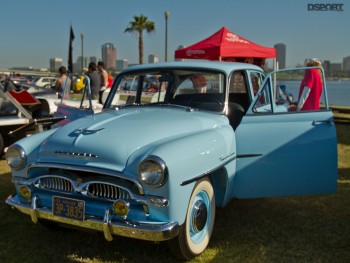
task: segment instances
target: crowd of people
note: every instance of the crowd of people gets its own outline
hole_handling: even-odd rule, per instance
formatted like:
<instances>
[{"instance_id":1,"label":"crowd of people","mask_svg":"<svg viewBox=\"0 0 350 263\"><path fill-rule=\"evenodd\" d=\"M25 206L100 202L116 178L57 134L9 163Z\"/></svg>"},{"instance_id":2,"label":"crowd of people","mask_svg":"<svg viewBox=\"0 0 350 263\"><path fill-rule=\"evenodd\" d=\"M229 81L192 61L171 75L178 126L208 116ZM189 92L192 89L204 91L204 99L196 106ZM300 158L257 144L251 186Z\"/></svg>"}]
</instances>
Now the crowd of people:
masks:
<instances>
[{"instance_id":1,"label":"crowd of people","mask_svg":"<svg viewBox=\"0 0 350 263\"><path fill-rule=\"evenodd\" d=\"M99 61L97 64L94 62L90 62L88 67L88 71L86 75L89 77L92 96L92 100L98 100L102 105L102 96L104 92L107 88L111 88L113 84L113 77L111 71L106 70L103 62ZM66 89L63 87L71 87L71 79L67 75L67 68L63 66L58 69L59 77L58 79L54 88L59 98L69 99L70 93L70 89Z\"/></svg>"}]
</instances>

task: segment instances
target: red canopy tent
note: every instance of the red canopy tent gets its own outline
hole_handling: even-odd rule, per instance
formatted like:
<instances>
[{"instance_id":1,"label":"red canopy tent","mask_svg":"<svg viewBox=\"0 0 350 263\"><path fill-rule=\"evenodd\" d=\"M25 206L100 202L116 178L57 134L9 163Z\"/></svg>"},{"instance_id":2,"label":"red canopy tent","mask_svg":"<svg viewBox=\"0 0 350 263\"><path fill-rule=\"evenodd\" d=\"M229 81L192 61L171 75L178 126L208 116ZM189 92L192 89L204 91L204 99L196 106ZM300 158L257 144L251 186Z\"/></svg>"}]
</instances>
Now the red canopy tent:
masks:
<instances>
[{"instance_id":1,"label":"red canopy tent","mask_svg":"<svg viewBox=\"0 0 350 263\"><path fill-rule=\"evenodd\" d=\"M254 43L229 31L226 27L222 27L221 29L210 37L188 47L180 49L175 51L175 59L201 59L244 62L256 64L260 66L264 63L266 58L276 58L276 52L275 48L265 47Z\"/></svg>"}]
</instances>

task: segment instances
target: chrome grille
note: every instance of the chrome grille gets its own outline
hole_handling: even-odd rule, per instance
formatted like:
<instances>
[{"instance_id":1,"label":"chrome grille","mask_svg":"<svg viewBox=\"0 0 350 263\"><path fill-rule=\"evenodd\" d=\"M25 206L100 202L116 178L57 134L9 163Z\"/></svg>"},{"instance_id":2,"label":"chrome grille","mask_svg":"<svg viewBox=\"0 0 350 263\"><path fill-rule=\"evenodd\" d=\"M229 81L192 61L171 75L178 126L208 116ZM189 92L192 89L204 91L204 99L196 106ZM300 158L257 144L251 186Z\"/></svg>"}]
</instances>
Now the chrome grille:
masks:
<instances>
[{"instance_id":1,"label":"chrome grille","mask_svg":"<svg viewBox=\"0 0 350 263\"><path fill-rule=\"evenodd\" d=\"M43 177L36 181L35 186L42 189L56 191L70 192L74 192L74 187L70 181L66 179L59 177Z\"/></svg>"},{"instance_id":2,"label":"chrome grille","mask_svg":"<svg viewBox=\"0 0 350 263\"><path fill-rule=\"evenodd\" d=\"M124 189L114 185L102 183L90 183L87 189L87 193L89 196L93 196L98 198L102 198L111 200L120 199L129 199L130 197L128 191L124 190Z\"/></svg>"}]
</instances>

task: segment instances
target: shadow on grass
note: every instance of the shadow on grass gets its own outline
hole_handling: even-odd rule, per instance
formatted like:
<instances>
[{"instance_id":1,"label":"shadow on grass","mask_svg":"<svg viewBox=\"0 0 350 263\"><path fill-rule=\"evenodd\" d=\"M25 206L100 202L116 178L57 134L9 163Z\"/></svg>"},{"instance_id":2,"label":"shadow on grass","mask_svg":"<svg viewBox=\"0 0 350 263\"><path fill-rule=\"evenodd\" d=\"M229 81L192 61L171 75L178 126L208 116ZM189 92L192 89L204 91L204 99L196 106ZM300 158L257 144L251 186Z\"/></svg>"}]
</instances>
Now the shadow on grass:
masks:
<instances>
[{"instance_id":1,"label":"shadow on grass","mask_svg":"<svg viewBox=\"0 0 350 263\"><path fill-rule=\"evenodd\" d=\"M349 137L350 131L350 124L336 124L337 137L338 143L349 145L350 145L350 135Z\"/></svg>"},{"instance_id":2,"label":"shadow on grass","mask_svg":"<svg viewBox=\"0 0 350 263\"><path fill-rule=\"evenodd\" d=\"M339 183L337 194L314 196L292 197L246 200L235 200L227 207L218 211L216 219L215 232L212 239L211 247L219 247L220 251L215 258L216 262L225 261L229 258L234 262L246 261L251 262L344 262L350 258L350 212L350 182L345 183Z\"/></svg>"}]
</instances>

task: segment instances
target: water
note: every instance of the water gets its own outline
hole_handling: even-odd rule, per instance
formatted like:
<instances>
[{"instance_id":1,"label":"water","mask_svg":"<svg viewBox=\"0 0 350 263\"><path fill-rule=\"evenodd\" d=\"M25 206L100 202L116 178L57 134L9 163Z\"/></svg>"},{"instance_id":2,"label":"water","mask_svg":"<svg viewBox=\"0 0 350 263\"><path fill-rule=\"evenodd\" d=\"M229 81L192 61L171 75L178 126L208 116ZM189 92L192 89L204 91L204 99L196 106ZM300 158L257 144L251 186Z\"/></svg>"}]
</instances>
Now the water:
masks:
<instances>
[{"instance_id":1,"label":"water","mask_svg":"<svg viewBox=\"0 0 350 263\"><path fill-rule=\"evenodd\" d=\"M326 81L328 100L329 105L344 106L350 106L350 80L345 80L347 81ZM288 91L292 93L295 99L297 99L299 90L300 81L284 81L284 85L285 84Z\"/></svg>"}]
</instances>

